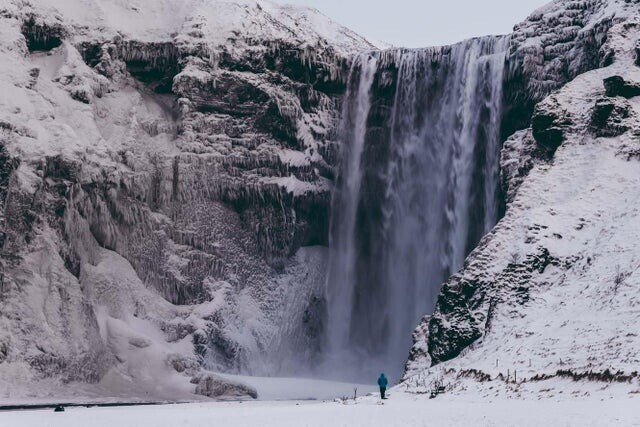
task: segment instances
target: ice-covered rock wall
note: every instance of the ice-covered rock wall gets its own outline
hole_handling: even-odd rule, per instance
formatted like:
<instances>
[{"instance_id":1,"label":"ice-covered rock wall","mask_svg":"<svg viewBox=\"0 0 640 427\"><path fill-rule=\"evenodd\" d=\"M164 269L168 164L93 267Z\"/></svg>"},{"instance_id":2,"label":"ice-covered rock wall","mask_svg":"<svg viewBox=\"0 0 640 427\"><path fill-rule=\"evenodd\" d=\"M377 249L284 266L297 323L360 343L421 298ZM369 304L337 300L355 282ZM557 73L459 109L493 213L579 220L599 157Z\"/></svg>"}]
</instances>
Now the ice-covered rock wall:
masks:
<instances>
[{"instance_id":1,"label":"ice-covered rock wall","mask_svg":"<svg viewBox=\"0 0 640 427\"><path fill-rule=\"evenodd\" d=\"M555 0L533 12L525 21L514 26L510 47L509 78L505 90L505 119L503 123L503 138L509 137L515 130L527 128L535 104L541 101L552 91L558 89L578 75L598 67L609 64L614 58L613 52L602 51L610 28L631 14L637 2L630 0Z\"/></svg>"},{"instance_id":2,"label":"ice-covered rock wall","mask_svg":"<svg viewBox=\"0 0 640 427\"><path fill-rule=\"evenodd\" d=\"M130 6L121 2L8 1L0 4L0 93L0 192L2 208L0 308L0 381L22 385L39 381L85 381L113 386L131 381L144 389L167 380L172 390L201 368L268 374L294 369L297 361L309 362L319 344L330 203L330 183L336 158L331 133L338 118L351 54L374 46L313 10L279 6L266 1L143 1Z\"/></svg>"},{"instance_id":3,"label":"ice-covered rock wall","mask_svg":"<svg viewBox=\"0 0 640 427\"><path fill-rule=\"evenodd\" d=\"M464 268L444 284L433 314L425 318L414 333L414 345L404 378L413 389L423 389L444 381L453 387L471 379L490 381L506 378L507 370L517 370L520 381L538 381L554 377L589 374L594 378L635 376L633 363L640 351L632 324L637 321L637 255L634 214L637 209L634 186L638 167L634 152L637 141L636 85L638 72L635 49L639 35L637 19L640 3L631 1L557 2L537 11L529 20L515 28L509 61L511 71L505 87L506 118L515 111L512 107L533 111L528 128L512 134L505 143L500 157L507 214L466 260ZM524 104L517 105L508 101L518 83L530 88Z\"/></svg>"}]
</instances>

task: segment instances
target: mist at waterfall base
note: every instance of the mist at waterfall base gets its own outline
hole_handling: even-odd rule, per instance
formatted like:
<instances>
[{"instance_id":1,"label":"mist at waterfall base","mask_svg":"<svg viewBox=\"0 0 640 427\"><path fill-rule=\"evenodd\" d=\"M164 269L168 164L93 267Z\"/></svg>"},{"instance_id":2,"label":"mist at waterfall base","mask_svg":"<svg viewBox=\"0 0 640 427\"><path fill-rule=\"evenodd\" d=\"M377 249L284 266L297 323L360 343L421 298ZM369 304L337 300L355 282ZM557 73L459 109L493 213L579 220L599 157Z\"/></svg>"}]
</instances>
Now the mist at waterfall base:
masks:
<instances>
[{"instance_id":1,"label":"mist at waterfall base","mask_svg":"<svg viewBox=\"0 0 640 427\"><path fill-rule=\"evenodd\" d=\"M384 371L392 381L400 380L412 343L412 332L421 318L433 311L442 281L462 267L465 257L498 220L500 127L503 76L508 37L487 37L467 41L448 47L413 50L391 50L360 55L354 63L350 72L339 137L343 148L340 170L333 198L328 279L326 289L327 313L322 371L335 378L368 382Z\"/></svg>"}]
</instances>

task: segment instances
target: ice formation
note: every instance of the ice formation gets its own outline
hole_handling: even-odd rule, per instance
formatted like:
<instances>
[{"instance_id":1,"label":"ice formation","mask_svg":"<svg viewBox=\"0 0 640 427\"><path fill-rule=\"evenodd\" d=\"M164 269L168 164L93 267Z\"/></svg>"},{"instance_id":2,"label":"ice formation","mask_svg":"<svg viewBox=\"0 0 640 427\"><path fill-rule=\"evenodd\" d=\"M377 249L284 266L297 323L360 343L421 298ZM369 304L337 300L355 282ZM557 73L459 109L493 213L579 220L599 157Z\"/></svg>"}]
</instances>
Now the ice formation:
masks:
<instances>
[{"instance_id":1,"label":"ice formation","mask_svg":"<svg viewBox=\"0 0 640 427\"><path fill-rule=\"evenodd\" d=\"M2 156L2 250L0 376L6 398L44 394L105 395L175 400L194 397L195 386L188 381L202 370L271 374L294 368L296 361L312 359L319 336L329 211L332 143L330 138L351 53L375 48L365 40L312 10L276 5L266 1L144 1L133 4L119 1L8 1L0 3L0 75L0 121Z\"/></svg>"}]
</instances>

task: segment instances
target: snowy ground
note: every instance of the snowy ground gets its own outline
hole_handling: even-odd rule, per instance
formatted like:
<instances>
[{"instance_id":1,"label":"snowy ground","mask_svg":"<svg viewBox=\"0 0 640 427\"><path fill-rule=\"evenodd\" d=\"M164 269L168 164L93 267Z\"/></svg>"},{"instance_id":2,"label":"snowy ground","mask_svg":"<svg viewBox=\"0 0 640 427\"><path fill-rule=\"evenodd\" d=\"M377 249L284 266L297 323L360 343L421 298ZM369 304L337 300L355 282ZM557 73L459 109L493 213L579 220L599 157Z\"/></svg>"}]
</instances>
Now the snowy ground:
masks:
<instances>
[{"instance_id":1,"label":"snowy ground","mask_svg":"<svg viewBox=\"0 0 640 427\"><path fill-rule=\"evenodd\" d=\"M190 393L195 386L184 386L174 381L173 386L162 391L157 389L154 393L135 392L133 385L129 385L129 394L125 389L125 385L104 384L103 386L92 386L76 383L63 387L47 385L42 386L52 390L45 396L31 391L31 396L24 397L25 393L13 393L21 397L11 397L10 393L4 396L0 395L0 406L54 405L60 403L87 404L139 403L144 402L177 402L184 403L202 400L207 402L208 398ZM255 377L224 374L216 374L221 377L250 386L257 389L259 401L310 401L333 400L337 398L352 398L355 393L358 397L364 396L377 390L376 386L333 381L299 378ZM0 421L0 427L5 426Z\"/></svg>"},{"instance_id":2,"label":"snowy ground","mask_svg":"<svg viewBox=\"0 0 640 427\"><path fill-rule=\"evenodd\" d=\"M360 397L377 390L376 386L310 379L298 378L273 378L229 375L225 374L219 374L221 377L252 386L258 391L258 399L264 401L303 400L332 400L336 398L351 397L356 393Z\"/></svg>"},{"instance_id":3,"label":"snowy ground","mask_svg":"<svg viewBox=\"0 0 640 427\"><path fill-rule=\"evenodd\" d=\"M69 408L63 413L54 413L51 409L16 412L0 412L0 426L56 426L72 427L81 426L200 426L212 424L223 426L405 426L605 426L613 425L628 426L640 426L640 412L638 408L638 399L632 396L602 397L579 400L546 399L541 401L500 399L495 401L443 396L431 400L424 396L396 392L382 406L378 397L364 397L355 403L295 401L267 402L195 403L190 404L136 407L88 408Z\"/></svg>"}]
</instances>

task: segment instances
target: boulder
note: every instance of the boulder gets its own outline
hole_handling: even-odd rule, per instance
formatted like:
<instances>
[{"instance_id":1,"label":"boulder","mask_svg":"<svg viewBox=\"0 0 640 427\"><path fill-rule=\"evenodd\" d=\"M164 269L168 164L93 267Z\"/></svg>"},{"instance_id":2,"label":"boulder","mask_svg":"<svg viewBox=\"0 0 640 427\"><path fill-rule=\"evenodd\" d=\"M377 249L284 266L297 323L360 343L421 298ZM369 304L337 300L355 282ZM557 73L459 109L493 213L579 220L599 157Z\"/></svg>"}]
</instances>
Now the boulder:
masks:
<instances>
[{"instance_id":1,"label":"boulder","mask_svg":"<svg viewBox=\"0 0 640 427\"><path fill-rule=\"evenodd\" d=\"M196 384L195 394L218 399L243 399L250 398L257 399L258 395L257 391L250 386L240 383L225 379L219 376L212 374L203 374L192 378L191 382Z\"/></svg>"},{"instance_id":2,"label":"boulder","mask_svg":"<svg viewBox=\"0 0 640 427\"><path fill-rule=\"evenodd\" d=\"M607 96L612 97L621 96L628 99L640 95L640 84L633 82L629 82L625 80L620 76L616 75L607 78L603 81L606 93Z\"/></svg>"},{"instance_id":3,"label":"boulder","mask_svg":"<svg viewBox=\"0 0 640 427\"><path fill-rule=\"evenodd\" d=\"M564 129L571 124L563 109L552 96L536 106L531 122L532 134L537 143L543 148L553 153L562 143L564 139Z\"/></svg>"},{"instance_id":4,"label":"boulder","mask_svg":"<svg viewBox=\"0 0 640 427\"><path fill-rule=\"evenodd\" d=\"M614 98L599 98L596 102L591 119L591 127L595 135L601 137L611 137L618 136L628 131L630 128L625 119L629 118L631 108L628 101Z\"/></svg>"}]
</instances>

